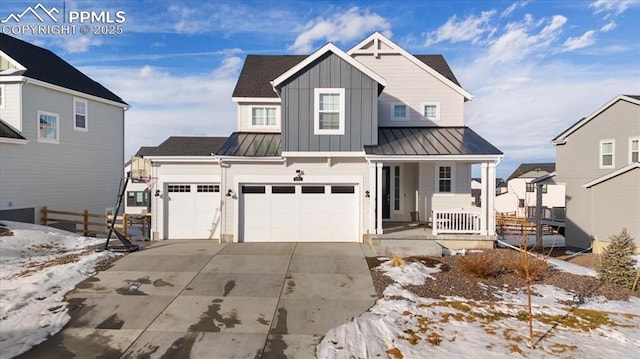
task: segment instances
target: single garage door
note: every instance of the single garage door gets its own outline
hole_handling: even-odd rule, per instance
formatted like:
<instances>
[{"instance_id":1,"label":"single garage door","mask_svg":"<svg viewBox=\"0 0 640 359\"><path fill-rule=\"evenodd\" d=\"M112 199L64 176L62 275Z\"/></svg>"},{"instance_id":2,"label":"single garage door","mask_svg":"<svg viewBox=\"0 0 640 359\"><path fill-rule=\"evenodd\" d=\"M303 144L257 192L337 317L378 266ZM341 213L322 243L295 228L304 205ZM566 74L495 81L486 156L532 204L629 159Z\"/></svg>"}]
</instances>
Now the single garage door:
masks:
<instances>
[{"instance_id":1,"label":"single garage door","mask_svg":"<svg viewBox=\"0 0 640 359\"><path fill-rule=\"evenodd\" d=\"M167 191L166 204L167 230L168 238L173 239L203 239L220 238L220 186L217 184L167 184Z\"/></svg>"},{"instance_id":2,"label":"single garage door","mask_svg":"<svg viewBox=\"0 0 640 359\"><path fill-rule=\"evenodd\" d=\"M297 185L285 184L281 185L275 184L265 185L241 184L240 213L240 241L249 242L359 242L359 198L357 185L349 184L313 184Z\"/></svg>"}]
</instances>

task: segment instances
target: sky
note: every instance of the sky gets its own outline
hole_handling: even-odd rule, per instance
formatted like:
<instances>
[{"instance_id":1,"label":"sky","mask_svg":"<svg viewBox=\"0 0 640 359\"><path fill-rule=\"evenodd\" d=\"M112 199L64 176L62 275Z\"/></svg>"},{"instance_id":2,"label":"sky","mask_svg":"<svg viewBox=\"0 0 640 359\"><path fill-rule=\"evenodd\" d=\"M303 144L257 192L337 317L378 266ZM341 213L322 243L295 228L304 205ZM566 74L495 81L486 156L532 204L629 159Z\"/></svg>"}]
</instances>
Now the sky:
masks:
<instances>
[{"instance_id":1,"label":"sky","mask_svg":"<svg viewBox=\"0 0 640 359\"><path fill-rule=\"evenodd\" d=\"M619 94L640 94L640 0L460 1L163 1L140 0L120 1L44 1L45 8L55 7L67 15L93 12L104 16L92 22L71 22L78 27L75 34L44 35L18 31L14 36L50 49L70 63L123 98L132 107L126 112L125 161L142 146L157 146L169 136L227 136L236 129L236 106L230 98L246 54L309 54L330 41L345 51L374 32L380 32L413 54L443 54L462 86L475 97L465 104L465 123L504 152L504 159L498 167L498 177L507 177L522 162L554 162L555 151L551 139ZM22 11L38 2L1 0L0 19ZM80 34L81 24L113 31L110 35ZM32 15L21 18L20 24L39 23Z\"/></svg>"}]
</instances>

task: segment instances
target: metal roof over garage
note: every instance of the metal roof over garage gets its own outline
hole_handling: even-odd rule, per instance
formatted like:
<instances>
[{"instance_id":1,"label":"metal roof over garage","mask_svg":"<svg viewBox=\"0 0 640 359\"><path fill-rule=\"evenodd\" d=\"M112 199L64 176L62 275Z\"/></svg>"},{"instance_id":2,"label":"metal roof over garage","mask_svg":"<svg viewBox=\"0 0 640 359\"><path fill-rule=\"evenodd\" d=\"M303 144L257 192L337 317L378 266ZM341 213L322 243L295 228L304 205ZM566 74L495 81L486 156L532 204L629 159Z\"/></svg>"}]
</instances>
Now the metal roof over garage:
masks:
<instances>
[{"instance_id":1,"label":"metal roof over garage","mask_svg":"<svg viewBox=\"0 0 640 359\"><path fill-rule=\"evenodd\" d=\"M244 133L234 132L216 153L216 155L221 156L257 157L277 157L281 155L281 133Z\"/></svg>"}]
</instances>

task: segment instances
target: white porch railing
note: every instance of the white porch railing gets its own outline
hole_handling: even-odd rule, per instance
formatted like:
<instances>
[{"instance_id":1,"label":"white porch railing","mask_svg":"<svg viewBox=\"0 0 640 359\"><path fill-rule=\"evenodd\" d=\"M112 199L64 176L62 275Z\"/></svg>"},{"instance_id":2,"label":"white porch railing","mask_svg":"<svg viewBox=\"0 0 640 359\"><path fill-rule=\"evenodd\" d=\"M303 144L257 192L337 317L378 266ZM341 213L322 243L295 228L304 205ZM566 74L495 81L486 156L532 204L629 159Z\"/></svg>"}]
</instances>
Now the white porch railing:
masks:
<instances>
[{"instance_id":1,"label":"white porch railing","mask_svg":"<svg viewBox=\"0 0 640 359\"><path fill-rule=\"evenodd\" d=\"M477 211L458 209L451 210L433 210L433 235L444 234L481 234L481 213Z\"/></svg>"}]
</instances>

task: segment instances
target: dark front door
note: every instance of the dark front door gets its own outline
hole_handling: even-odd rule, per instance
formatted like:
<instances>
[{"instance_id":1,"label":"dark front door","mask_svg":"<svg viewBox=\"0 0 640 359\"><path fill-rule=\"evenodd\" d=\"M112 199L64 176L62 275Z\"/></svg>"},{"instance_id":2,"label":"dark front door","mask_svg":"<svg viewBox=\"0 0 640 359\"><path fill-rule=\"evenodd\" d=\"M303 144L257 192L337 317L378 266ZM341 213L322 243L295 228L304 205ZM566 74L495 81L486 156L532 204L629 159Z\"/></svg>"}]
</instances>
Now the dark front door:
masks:
<instances>
[{"instance_id":1,"label":"dark front door","mask_svg":"<svg viewBox=\"0 0 640 359\"><path fill-rule=\"evenodd\" d=\"M389 219L390 217L390 167L386 166L382 168L382 218Z\"/></svg>"}]
</instances>

